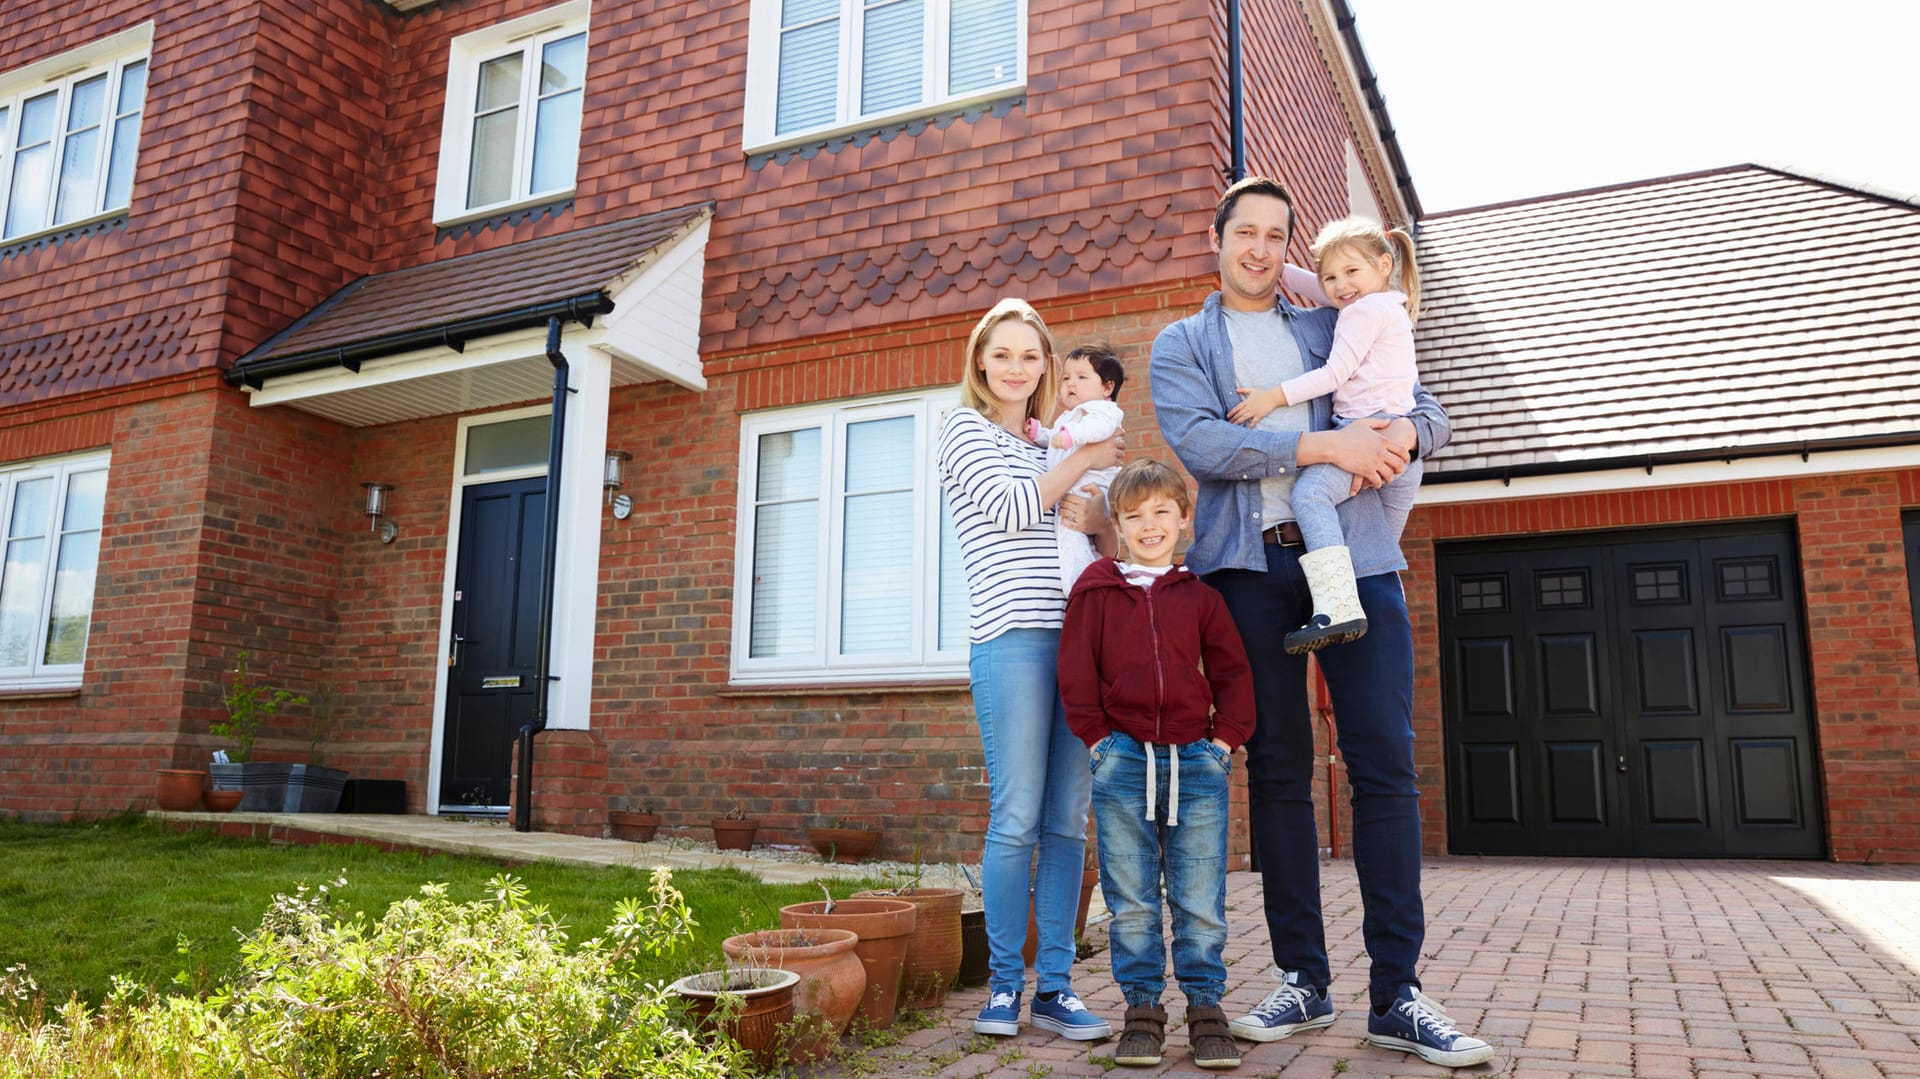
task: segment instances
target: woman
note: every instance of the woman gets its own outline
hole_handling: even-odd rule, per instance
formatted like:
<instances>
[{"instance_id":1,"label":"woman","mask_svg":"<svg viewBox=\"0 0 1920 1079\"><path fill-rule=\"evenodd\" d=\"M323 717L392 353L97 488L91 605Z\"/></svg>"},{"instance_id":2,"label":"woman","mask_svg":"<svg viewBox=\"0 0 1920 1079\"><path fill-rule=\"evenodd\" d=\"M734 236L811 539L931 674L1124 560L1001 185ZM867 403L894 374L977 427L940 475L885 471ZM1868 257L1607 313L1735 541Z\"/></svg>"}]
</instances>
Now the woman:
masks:
<instances>
[{"instance_id":1,"label":"woman","mask_svg":"<svg viewBox=\"0 0 1920 1079\"><path fill-rule=\"evenodd\" d=\"M1053 340L1040 316L1022 300L998 302L976 325L968 342L960 403L945 419L938 457L964 562L970 595L970 682L990 780L989 820L982 869L991 972L989 1001L974 1024L979 1034L1017 1035L1025 973L1022 955L1030 881L1039 936L1032 1024L1075 1040L1096 1040L1110 1035L1109 1024L1088 1012L1071 989L1072 935L1083 862L1090 787L1087 749L1068 729L1056 685L1056 657L1066 598L1059 587L1055 518L1089 534L1107 555L1116 549L1112 529L1101 503L1073 493L1087 471L1121 463L1122 437L1089 444L1048 470L1045 451L1024 434L1028 420L1052 421L1058 380Z\"/></svg>"}]
</instances>

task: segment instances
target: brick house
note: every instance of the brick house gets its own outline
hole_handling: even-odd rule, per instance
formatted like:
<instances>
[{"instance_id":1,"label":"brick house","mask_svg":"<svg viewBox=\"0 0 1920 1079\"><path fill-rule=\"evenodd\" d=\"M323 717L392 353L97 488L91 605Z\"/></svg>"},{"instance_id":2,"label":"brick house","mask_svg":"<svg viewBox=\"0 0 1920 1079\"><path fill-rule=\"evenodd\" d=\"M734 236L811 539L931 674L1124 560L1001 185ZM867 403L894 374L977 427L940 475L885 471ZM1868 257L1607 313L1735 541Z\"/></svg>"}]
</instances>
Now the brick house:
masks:
<instances>
[{"instance_id":1,"label":"brick house","mask_svg":"<svg viewBox=\"0 0 1920 1079\"><path fill-rule=\"evenodd\" d=\"M1213 287L1204 228L1233 151L1224 8L1184 2L754 0L682 11L606 0L334 0L304 3L20 5L1 48L0 494L8 564L0 613L0 810L47 817L146 805L153 768L206 760L224 672L243 648L271 682L334 694L324 760L363 777L405 779L412 812L505 810L512 733L542 710L533 687L551 675L531 797L535 827L599 833L608 810L657 801L671 824L693 829L736 802L763 819L762 841L790 842L835 816L890 820L889 856L965 857L978 849L986 796L964 677L964 589L942 527L929 445L974 317L1002 294L1035 301L1061 341L1111 340L1132 369L1130 448L1161 454L1144 388L1147 344ZM1897 530L1855 531L1863 506L1880 521L1920 502L1911 463L1861 496L1855 476L1762 483L1773 503L1722 508L1719 482L1656 509L1636 491L1570 522L1558 507L1598 497L1486 491L1474 424L1479 348L1470 333L1457 344L1429 339L1431 379L1463 431L1430 483L1468 496L1421 509L1409 531L1431 849L1474 849L1497 800L1498 740L1448 716L1436 574L1475 578L1473 540L1536 531L1838 513L1796 569L1876 643L1856 673L1825 675L1855 627L1806 620L1814 705L1792 766L1815 768L1816 855L1915 858L1911 812L1854 795L1855 783L1916 784L1911 609L1883 589L1901 573ZM1296 190L1304 231L1354 210L1409 221L1421 213L1342 1L1281 0L1244 6L1245 162ZM312 736L296 715L262 742L263 755L299 759ZM1511 749L1509 803L1520 807L1537 781ZM548 515L556 531L550 598L541 586ZM1632 732L1587 736L1590 765ZM1465 254L1490 219L1458 218ZM1750 755L1779 773L1778 735Z\"/></svg>"}]
</instances>

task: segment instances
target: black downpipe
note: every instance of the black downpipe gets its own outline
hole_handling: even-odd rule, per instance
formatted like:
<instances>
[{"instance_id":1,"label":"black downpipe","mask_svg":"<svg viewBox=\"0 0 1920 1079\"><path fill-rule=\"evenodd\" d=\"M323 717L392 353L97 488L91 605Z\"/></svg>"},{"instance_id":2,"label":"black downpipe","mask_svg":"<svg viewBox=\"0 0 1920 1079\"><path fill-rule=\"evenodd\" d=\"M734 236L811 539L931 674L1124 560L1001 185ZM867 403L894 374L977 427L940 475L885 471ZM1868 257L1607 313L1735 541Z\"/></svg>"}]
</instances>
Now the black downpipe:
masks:
<instances>
[{"instance_id":1,"label":"black downpipe","mask_svg":"<svg viewBox=\"0 0 1920 1079\"><path fill-rule=\"evenodd\" d=\"M516 805L514 827L517 832L531 832L534 738L547 728L549 712L550 669L560 483L563 458L569 363L560 348L562 320L557 314L548 320L546 355L555 370L554 380L547 476L537 662L535 712L532 723L519 728L519 795Z\"/></svg>"},{"instance_id":2,"label":"black downpipe","mask_svg":"<svg viewBox=\"0 0 1920 1079\"><path fill-rule=\"evenodd\" d=\"M1241 19L1240 0L1226 0L1230 127L1230 151L1229 184L1246 178L1246 150L1243 91Z\"/></svg>"}]
</instances>

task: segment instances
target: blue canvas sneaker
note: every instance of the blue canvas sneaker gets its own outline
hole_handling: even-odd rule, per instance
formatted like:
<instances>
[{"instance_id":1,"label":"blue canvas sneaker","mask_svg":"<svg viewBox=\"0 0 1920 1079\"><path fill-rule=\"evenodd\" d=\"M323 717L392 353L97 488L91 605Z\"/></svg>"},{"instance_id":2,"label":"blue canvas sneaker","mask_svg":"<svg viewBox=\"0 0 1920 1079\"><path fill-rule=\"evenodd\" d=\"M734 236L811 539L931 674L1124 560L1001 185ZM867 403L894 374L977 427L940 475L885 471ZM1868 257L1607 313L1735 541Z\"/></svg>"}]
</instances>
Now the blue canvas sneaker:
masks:
<instances>
[{"instance_id":1,"label":"blue canvas sneaker","mask_svg":"<svg viewBox=\"0 0 1920 1079\"><path fill-rule=\"evenodd\" d=\"M976 1033L989 1035L1014 1036L1019 1033L1019 1020L1021 1008L1020 994L995 990L990 995L989 1001L976 1018L974 1025Z\"/></svg>"},{"instance_id":2,"label":"blue canvas sneaker","mask_svg":"<svg viewBox=\"0 0 1920 1079\"><path fill-rule=\"evenodd\" d=\"M1298 973L1283 973L1281 984L1248 1014L1234 1020L1230 1025L1230 1031L1236 1037L1257 1042L1278 1041L1300 1031L1322 1028L1334 1023L1336 1017L1325 989L1300 985Z\"/></svg>"},{"instance_id":3,"label":"blue canvas sneaker","mask_svg":"<svg viewBox=\"0 0 1920 1079\"><path fill-rule=\"evenodd\" d=\"M1462 1067L1486 1062L1493 1057L1493 1049L1486 1041L1457 1031L1451 1018L1441 1011L1436 1003L1411 985L1402 989L1385 1015L1369 1013L1367 1041L1374 1045L1412 1053L1431 1063L1447 1067Z\"/></svg>"},{"instance_id":4,"label":"blue canvas sneaker","mask_svg":"<svg viewBox=\"0 0 1920 1079\"><path fill-rule=\"evenodd\" d=\"M1044 1001L1037 996L1031 1006L1031 1021L1034 1026L1049 1030L1071 1040L1082 1041L1100 1040L1110 1036L1112 1032L1108 1023L1089 1012L1078 997L1070 989L1060 991L1052 1001Z\"/></svg>"}]
</instances>

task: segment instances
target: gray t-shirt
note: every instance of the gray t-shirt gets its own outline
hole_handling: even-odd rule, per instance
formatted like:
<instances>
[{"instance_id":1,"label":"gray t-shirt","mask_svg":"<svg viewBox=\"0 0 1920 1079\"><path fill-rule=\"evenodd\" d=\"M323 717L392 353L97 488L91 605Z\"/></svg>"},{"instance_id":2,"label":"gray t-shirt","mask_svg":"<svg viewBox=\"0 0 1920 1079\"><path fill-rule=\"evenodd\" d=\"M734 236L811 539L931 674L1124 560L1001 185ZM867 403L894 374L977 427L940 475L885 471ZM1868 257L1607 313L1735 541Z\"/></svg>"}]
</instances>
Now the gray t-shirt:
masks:
<instances>
[{"instance_id":1,"label":"gray t-shirt","mask_svg":"<svg viewBox=\"0 0 1920 1079\"><path fill-rule=\"evenodd\" d=\"M1306 372L1304 360L1286 319L1279 311L1245 312L1222 308L1232 351L1236 386L1260 389L1272 388ZM1295 473L1261 479L1262 520L1273 524L1295 519L1289 501ZM1311 407L1306 401L1270 411L1255 428L1274 432L1304 432L1312 430Z\"/></svg>"}]
</instances>

